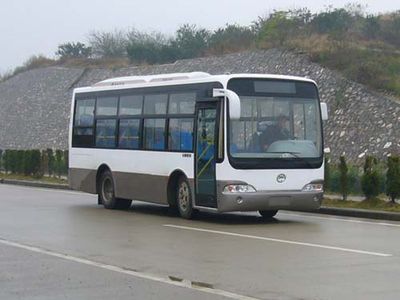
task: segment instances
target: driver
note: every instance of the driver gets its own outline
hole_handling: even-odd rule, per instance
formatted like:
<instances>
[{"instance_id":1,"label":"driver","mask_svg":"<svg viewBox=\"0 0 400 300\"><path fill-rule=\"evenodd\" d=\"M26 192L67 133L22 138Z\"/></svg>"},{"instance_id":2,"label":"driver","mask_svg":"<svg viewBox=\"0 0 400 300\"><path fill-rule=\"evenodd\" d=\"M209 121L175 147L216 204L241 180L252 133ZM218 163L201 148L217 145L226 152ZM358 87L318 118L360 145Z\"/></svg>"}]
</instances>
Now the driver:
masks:
<instances>
[{"instance_id":1,"label":"driver","mask_svg":"<svg viewBox=\"0 0 400 300\"><path fill-rule=\"evenodd\" d=\"M285 140L289 139L289 126L288 121L289 123L289 119L287 116L283 115L279 115L277 119L276 124L269 126L266 130L261 133L260 138L260 145L263 151L266 151L267 149L273 142L281 140Z\"/></svg>"}]
</instances>

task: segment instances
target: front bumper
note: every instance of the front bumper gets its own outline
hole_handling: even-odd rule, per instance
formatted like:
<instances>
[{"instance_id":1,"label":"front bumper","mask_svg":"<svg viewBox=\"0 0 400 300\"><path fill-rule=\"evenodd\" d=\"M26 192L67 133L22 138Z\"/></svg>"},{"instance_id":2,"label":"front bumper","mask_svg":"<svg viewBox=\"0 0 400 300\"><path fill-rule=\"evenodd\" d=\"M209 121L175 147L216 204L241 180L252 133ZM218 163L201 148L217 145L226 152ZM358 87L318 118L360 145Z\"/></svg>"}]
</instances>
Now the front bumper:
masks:
<instances>
[{"instance_id":1,"label":"front bumper","mask_svg":"<svg viewBox=\"0 0 400 300\"><path fill-rule=\"evenodd\" d=\"M323 193L319 192L286 191L278 192L280 191L259 191L261 192L247 193L219 193L218 198L218 211L222 212L237 211L247 211L270 210L277 210L281 209L290 210L302 210L307 211L319 209L322 201Z\"/></svg>"}]
</instances>

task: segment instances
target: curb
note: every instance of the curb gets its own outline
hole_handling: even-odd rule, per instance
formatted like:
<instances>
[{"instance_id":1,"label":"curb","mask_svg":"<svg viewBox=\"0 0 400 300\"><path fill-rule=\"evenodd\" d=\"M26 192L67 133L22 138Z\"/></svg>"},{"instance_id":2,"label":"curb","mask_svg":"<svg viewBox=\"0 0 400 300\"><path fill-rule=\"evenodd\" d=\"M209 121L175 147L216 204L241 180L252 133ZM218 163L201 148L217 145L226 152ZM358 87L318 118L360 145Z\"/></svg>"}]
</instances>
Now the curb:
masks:
<instances>
[{"instance_id":1,"label":"curb","mask_svg":"<svg viewBox=\"0 0 400 300\"><path fill-rule=\"evenodd\" d=\"M338 208L321 206L321 209L314 211L317 213L331 215L344 216L362 218L376 219L381 220L400 221L400 213L392 212L361 209Z\"/></svg>"},{"instance_id":2,"label":"curb","mask_svg":"<svg viewBox=\"0 0 400 300\"><path fill-rule=\"evenodd\" d=\"M41 182L22 180L4 179L0 179L0 184L7 184L23 186L36 187L46 188L57 189L68 190L70 189L68 185L64 184L57 184Z\"/></svg>"},{"instance_id":3,"label":"curb","mask_svg":"<svg viewBox=\"0 0 400 300\"><path fill-rule=\"evenodd\" d=\"M400 213L380 211L361 209L338 208L322 206L319 210L308 211L314 213L330 215L343 216L361 218L376 219L381 220L400 221ZM0 183L6 184L10 184L14 185L36 187L56 189L70 190L69 186L65 184L55 184L40 182L19 180L5 179L0 179Z\"/></svg>"}]
</instances>

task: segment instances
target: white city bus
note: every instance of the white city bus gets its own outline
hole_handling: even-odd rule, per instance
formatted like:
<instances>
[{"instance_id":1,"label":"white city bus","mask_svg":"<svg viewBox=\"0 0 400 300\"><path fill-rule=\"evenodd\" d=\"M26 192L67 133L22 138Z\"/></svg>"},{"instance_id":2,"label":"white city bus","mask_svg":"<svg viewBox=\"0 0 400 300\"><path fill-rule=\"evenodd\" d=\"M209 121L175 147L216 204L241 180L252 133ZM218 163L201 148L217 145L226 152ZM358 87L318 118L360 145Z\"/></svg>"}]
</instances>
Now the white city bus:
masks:
<instances>
[{"instance_id":1,"label":"white city bus","mask_svg":"<svg viewBox=\"0 0 400 300\"><path fill-rule=\"evenodd\" d=\"M110 209L130 207L132 199L167 205L177 209L182 217L190 219L196 210L211 209L219 212L240 211L259 211L262 216L268 218L274 216L279 209L292 210L307 210L319 208L322 198L324 174L322 120L327 119L327 109L325 103L320 103L316 83L306 78L274 75L250 74L210 75L202 72L123 77L105 80L88 87L74 89L72 104L69 141L69 179L71 188L99 195L99 203Z\"/></svg>"}]
</instances>

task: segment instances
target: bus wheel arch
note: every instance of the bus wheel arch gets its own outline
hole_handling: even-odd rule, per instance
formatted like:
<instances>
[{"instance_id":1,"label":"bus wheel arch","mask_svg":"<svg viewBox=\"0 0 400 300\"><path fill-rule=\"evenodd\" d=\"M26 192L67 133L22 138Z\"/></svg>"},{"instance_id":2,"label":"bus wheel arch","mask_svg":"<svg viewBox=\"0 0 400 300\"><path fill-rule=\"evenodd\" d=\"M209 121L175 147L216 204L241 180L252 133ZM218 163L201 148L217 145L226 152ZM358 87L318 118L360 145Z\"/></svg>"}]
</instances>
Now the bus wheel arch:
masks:
<instances>
[{"instance_id":1,"label":"bus wheel arch","mask_svg":"<svg viewBox=\"0 0 400 300\"><path fill-rule=\"evenodd\" d=\"M191 186L187 177L183 171L179 170L175 170L171 175L168 182L168 192L167 190L168 198L168 202L171 207L182 217L186 219L190 219L194 217L197 211L193 208L193 195Z\"/></svg>"},{"instance_id":2,"label":"bus wheel arch","mask_svg":"<svg viewBox=\"0 0 400 300\"><path fill-rule=\"evenodd\" d=\"M102 204L105 208L110 209L127 209L131 207L132 200L128 199L117 198L115 195L116 190L115 187L115 180L112 173L111 169L107 165L103 164L98 169L96 177L96 188L98 195L98 204ZM105 190L110 190L106 192Z\"/></svg>"},{"instance_id":3,"label":"bus wheel arch","mask_svg":"<svg viewBox=\"0 0 400 300\"><path fill-rule=\"evenodd\" d=\"M179 169L173 171L169 177L167 187L167 199L168 203L171 208L177 208L176 195L178 182L181 177L184 177L187 181L187 177L183 171Z\"/></svg>"},{"instance_id":4,"label":"bus wheel arch","mask_svg":"<svg viewBox=\"0 0 400 300\"><path fill-rule=\"evenodd\" d=\"M96 177L96 193L99 194L100 192L100 179L102 174L106 171L112 172L109 166L105 164L102 164L102 166L101 164L97 170ZM99 204L101 204L100 202Z\"/></svg>"}]
</instances>

